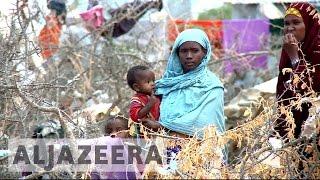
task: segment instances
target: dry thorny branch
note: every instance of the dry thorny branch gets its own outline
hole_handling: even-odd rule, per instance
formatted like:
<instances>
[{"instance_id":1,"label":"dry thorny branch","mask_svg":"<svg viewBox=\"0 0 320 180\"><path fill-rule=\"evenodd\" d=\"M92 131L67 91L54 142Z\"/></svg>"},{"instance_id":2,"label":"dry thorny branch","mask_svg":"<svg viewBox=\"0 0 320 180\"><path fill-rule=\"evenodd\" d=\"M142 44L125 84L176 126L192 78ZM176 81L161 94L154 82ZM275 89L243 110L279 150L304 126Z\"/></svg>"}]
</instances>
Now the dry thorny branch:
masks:
<instances>
[{"instance_id":1,"label":"dry thorny branch","mask_svg":"<svg viewBox=\"0 0 320 180\"><path fill-rule=\"evenodd\" d=\"M67 138L88 137L102 136L96 123L85 117L84 121L88 123L82 129L75 119L81 119L76 112L85 109L90 101L96 103L103 103L98 97L97 92L108 95L108 102L112 102L111 108L107 112L105 116L109 116L111 109L118 105L123 112L126 112L131 90L126 86L125 76L127 69L134 64L147 64L157 69L158 78L165 67L165 62L159 60L152 64L148 60L147 53L163 51L163 49L158 49L160 43L152 38L148 39L148 46L136 47L139 43L135 42L124 44L115 43L111 38L104 39L93 34L86 34L81 37L71 33L64 41L57 56L58 61L52 64L45 74L39 71L32 62L32 58L37 57L39 50L34 40L33 24L36 18L41 13L28 14L28 7L20 4L22 1L17 0L17 8L11 12L17 16L11 16L7 19L8 29L7 33L1 33L0 58L0 122L1 148L5 148L5 136L29 138L34 125L46 120L55 119L59 120ZM145 177L172 178L296 178L302 177L311 178L320 177L319 159L320 155L316 148L318 143L315 136L307 140L305 137L289 141L277 149L268 144L268 139L273 132L273 122L277 117L275 104L271 102L261 101L263 109L256 117L249 116L247 120L236 128L228 130L224 135L216 135L214 127L209 127L206 132L204 140L190 139L181 142L182 149L177 158L178 168L174 173L165 175L145 172ZM265 51L246 54L232 55L232 57L225 57L211 64L212 68L221 67L222 59L231 59L238 57L254 56L272 52ZM220 150L224 148L230 150L228 163L222 163L222 155ZM315 107L319 100L310 88L308 99ZM271 166L263 161L273 156L273 162L280 158L278 166ZM299 106L305 97L301 96L299 100L295 101L289 106ZM280 107L282 112L290 116L290 107ZM317 119L319 133L319 116L314 109L310 115ZM301 154L304 150L313 155L307 158ZM152 134L160 138L167 137L160 134ZM302 79L297 76L293 81L298 82ZM173 144L178 144L177 140L171 140ZM32 174L33 178L42 173ZM233 148L231 144L237 144ZM89 43L84 41L89 39ZM7 171L3 170L2 174ZM150 32L154 29L150 28Z\"/></svg>"}]
</instances>

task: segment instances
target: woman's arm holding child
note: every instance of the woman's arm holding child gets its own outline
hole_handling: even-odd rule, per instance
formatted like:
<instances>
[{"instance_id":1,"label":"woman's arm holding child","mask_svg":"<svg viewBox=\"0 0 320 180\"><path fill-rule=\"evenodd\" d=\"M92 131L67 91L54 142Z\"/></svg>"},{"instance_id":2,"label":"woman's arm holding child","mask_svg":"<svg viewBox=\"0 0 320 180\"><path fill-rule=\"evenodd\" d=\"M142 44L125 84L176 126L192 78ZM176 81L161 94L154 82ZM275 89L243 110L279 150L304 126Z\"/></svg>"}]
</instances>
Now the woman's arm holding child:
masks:
<instances>
[{"instance_id":1,"label":"woman's arm holding child","mask_svg":"<svg viewBox=\"0 0 320 180\"><path fill-rule=\"evenodd\" d=\"M145 118L146 119L143 119L141 120L142 124L148 128L152 129L153 131L157 131L162 127L160 123L157 121Z\"/></svg>"}]
</instances>

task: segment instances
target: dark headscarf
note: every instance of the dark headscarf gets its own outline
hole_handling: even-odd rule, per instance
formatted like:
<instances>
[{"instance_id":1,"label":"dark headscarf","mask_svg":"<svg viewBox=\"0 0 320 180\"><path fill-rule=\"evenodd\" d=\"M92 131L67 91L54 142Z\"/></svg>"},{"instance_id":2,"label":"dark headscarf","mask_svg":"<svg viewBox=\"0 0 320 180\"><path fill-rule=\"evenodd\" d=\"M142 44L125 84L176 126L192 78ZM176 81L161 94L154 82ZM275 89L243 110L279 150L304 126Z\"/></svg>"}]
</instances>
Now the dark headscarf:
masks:
<instances>
[{"instance_id":1,"label":"dark headscarf","mask_svg":"<svg viewBox=\"0 0 320 180\"><path fill-rule=\"evenodd\" d=\"M301 49L303 53L299 52L299 59L305 59L308 65L304 64L300 65L295 69L295 73L305 72L306 67L310 69L315 68L315 72L312 72L310 75L305 73L303 79L307 84L310 88L310 83L309 78L311 78L312 82L311 86L315 92L320 92L320 83L318 82L320 79L320 33L319 35L320 27L320 16L317 11L315 7L308 3L300 2L302 3L293 3L287 8L294 8L299 11L305 25L305 37L302 43ZM287 53L282 48L282 51L279 66L279 72L276 96L277 94L278 105L283 104L286 106L290 104L289 100L284 100L290 98L295 97L295 92L288 90L285 86L286 82L291 78L289 73L282 74L282 70L285 68L292 68L291 61ZM302 106L302 111L293 108L292 111L296 126L294 134L295 138L300 134L303 122L308 118L309 114L308 110L310 106L304 103ZM275 129L279 132L281 136L284 136L287 132L285 124L286 124L285 115L282 115L277 121L277 125ZM301 89L301 84L296 88L296 92L300 91L301 95L306 89Z\"/></svg>"},{"instance_id":2,"label":"dark headscarf","mask_svg":"<svg viewBox=\"0 0 320 180\"><path fill-rule=\"evenodd\" d=\"M302 48L301 46L302 51L305 56L305 59L310 65L315 67L316 72L312 74L311 78L315 79L320 77L320 69L318 64L320 64L320 32L319 34L320 28L320 18L318 13L316 9L311 4L302 2L300 3L294 3L290 4L289 8L293 7L299 11L302 17L303 21L305 25L305 38L302 43ZM282 51L279 66L279 76L277 88L277 97L281 95L286 89L283 85L284 82L290 79L288 72L284 76L282 73L282 68L292 68L291 60L283 48ZM319 92L320 90L320 83L313 82L312 86L314 90ZM292 92L287 95L283 95L286 96L280 99L283 99L292 96ZM302 54L299 53L299 58L302 59ZM303 69L299 69L300 73Z\"/></svg>"}]
</instances>

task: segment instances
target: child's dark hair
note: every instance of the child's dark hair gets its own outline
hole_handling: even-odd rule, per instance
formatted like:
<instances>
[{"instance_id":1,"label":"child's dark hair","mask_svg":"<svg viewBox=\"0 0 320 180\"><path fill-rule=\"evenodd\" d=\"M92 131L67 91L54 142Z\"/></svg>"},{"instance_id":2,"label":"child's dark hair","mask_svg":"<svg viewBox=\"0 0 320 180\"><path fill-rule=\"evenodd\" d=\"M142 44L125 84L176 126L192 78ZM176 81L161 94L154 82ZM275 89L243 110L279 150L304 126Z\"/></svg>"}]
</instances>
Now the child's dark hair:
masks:
<instances>
[{"instance_id":1,"label":"child's dark hair","mask_svg":"<svg viewBox=\"0 0 320 180\"><path fill-rule=\"evenodd\" d=\"M137 80L136 73L140 71L147 70L149 69L149 67L141 65L139 65L137 66L132 67L128 70L127 75L127 82L130 88L134 90L133 86L134 82L135 84Z\"/></svg>"},{"instance_id":2,"label":"child's dark hair","mask_svg":"<svg viewBox=\"0 0 320 180\"><path fill-rule=\"evenodd\" d=\"M105 134L106 132L106 126L110 123L118 119L122 121L120 122L123 122L123 125L128 126L128 122L129 122L128 118L124 117L126 116L121 115L117 115L112 117L111 117L106 120L105 122L104 129Z\"/></svg>"}]
</instances>

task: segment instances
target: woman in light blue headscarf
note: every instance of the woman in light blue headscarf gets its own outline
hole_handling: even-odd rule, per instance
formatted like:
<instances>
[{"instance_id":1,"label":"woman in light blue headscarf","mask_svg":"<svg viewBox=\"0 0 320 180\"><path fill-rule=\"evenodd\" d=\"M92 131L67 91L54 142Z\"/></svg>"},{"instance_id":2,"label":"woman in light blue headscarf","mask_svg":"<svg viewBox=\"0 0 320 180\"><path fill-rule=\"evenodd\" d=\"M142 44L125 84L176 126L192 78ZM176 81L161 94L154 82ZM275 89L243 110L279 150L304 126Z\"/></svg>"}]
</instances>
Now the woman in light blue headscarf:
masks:
<instances>
[{"instance_id":1,"label":"woman in light blue headscarf","mask_svg":"<svg viewBox=\"0 0 320 180\"><path fill-rule=\"evenodd\" d=\"M202 137L203 133L203 128L213 125L217 128L217 133L220 134L224 133L225 129L225 124L223 108L224 106L224 97L223 86L219 79L209 70L207 66L211 56L211 46L208 38L204 31L197 29L187 29L179 34L173 46L163 78L156 82L156 94L162 95L162 99L160 109L160 117L159 121L162 126L171 131L183 134L189 136L197 136Z\"/></svg>"}]
</instances>

